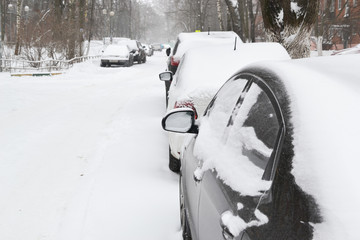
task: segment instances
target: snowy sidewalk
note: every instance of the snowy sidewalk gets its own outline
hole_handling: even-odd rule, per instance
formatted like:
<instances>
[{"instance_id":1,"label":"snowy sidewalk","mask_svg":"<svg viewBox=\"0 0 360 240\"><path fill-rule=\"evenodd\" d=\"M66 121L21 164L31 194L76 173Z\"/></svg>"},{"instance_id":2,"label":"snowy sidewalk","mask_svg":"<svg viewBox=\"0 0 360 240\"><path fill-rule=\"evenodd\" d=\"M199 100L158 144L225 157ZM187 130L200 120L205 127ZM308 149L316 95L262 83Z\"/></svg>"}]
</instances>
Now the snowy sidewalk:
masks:
<instances>
[{"instance_id":1,"label":"snowy sidewalk","mask_svg":"<svg viewBox=\"0 0 360 240\"><path fill-rule=\"evenodd\" d=\"M166 134L162 131L160 121L165 111L164 86L156 77L165 67L165 54L158 54L148 59L148 63L127 68L100 68L97 61L80 64L61 76L35 78L31 77L11 78L5 74L0 74L0 178L1 199L0 204L0 239L14 240L27 239L86 240L110 239L180 239L179 227L178 177L167 169L168 154Z\"/></svg>"}]
</instances>

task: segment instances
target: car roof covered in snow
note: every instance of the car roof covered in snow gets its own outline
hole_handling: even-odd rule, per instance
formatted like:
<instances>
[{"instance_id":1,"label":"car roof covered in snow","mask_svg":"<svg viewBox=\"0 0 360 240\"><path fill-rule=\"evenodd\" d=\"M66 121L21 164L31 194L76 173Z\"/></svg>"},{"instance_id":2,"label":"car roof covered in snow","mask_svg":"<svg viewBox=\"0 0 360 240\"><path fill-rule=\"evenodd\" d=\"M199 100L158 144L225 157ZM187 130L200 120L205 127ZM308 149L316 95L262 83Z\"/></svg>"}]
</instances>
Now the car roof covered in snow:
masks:
<instances>
[{"instance_id":1,"label":"car roof covered in snow","mask_svg":"<svg viewBox=\"0 0 360 240\"><path fill-rule=\"evenodd\" d=\"M337 56L310 58L280 62L262 62L251 65L249 69L259 69L265 72L271 72L278 76L284 84L290 102L291 112L291 117L290 121L293 126L294 133L293 138L294 151L293 168L292 172L298 185L307 193L314 197L319 206L324 222L320 224L314 224L314 239L360 239L358 228L360 194L358 190L360 183L360 163L359 159L360 153L359 141L360 131L360 76L359 71L360 55L347 55L345 56Z\"/></svg>"},{"instance_id":2,"label":"car roof covered in snow","mask_svg":"<svg viewBox=\"0 0 360 240\"><path fill-rule=\"evenodd\" d=\"M129 47L126 45L109 45L105 50L103 54L104 55L125 55L129 53Z\"/></svg>"},{"instance_id":3,"label":"car roof covered in snow","mask_svg":"<svg viewBox=\"0 0 360 240\"><path fill-rule=\"evenodd\" d=\"M243 43L240 38L236 33L232 31L228 31L218 32L204 32L182 33L178 34L178 41L181 43L175 47L176 51L173 57L178 61L188 49L197 48L209 45L231 44L235 45L235 38L238 45Z\"/></svg>"}]
</instances>

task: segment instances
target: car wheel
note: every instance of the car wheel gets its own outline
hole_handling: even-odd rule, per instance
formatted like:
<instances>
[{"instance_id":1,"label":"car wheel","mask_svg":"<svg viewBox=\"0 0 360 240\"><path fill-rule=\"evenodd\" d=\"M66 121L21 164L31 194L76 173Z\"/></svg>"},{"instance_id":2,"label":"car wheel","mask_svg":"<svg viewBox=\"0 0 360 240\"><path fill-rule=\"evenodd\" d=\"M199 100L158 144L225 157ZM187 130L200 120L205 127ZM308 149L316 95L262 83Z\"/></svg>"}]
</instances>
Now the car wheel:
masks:
<instances>
[{"instance_id":1,"label":"car wheel","mask_svg":"<svg viewBox=\"0 0 360 240\"><path fill-rule=\"evenodd\" d=\"M146 59L147 61L146 57L146 55L143 60L143 63L146 63Z\"/></svg>"},{"instance_id":2,"label":"car wheel","mask_svg":"<svg viewBox=\"0 0 360 240\"><path fill-rule=\"evenodd\" d=\"M100 66L101 67L105 67L107 65L105 63L101 63Z\"/></svg>"},{"instance_id":3,"label":"car wheel","mask_svg":"<svg viewBox=\"0 0 360 240\"><path fill-rule=\"evenodd\" d=\"M188 222L185 209L184 197L183 196L182 178L181 174L180 173L179 182L179 188L180 194L179 192L180 200L180 219L181 223L182 233L183 240L192 240L190 228Z\"/></svg>"},{"instance_id":4,"label":"car wheel","mask_svg":"<svg viewBox=\"0 0 360 240\"><path fill-rule=\"evenodd\" d=\"M181 165L181 164L180 160L174 157L171 153L170 146L169 149L169 169L174 172L177 173L179 173Z\"/></svg>"}]
</instances>

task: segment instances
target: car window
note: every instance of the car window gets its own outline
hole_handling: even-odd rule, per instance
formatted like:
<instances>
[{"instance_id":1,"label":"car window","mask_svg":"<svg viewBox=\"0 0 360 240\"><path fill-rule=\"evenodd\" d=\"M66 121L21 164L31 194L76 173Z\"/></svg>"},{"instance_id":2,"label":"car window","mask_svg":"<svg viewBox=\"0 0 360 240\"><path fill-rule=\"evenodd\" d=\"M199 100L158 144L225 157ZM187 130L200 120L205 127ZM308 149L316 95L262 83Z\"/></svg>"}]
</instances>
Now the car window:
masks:
<instances>
[{"instance_id":1,"label":"car window","mask_svg":"<svg viewBox=\"0 0 360 240\"><path fill-rule=\"evenodd\" d=\"M180 42L180 41L178 38L174 47L172 55L175 55L177 51L178 46Z\"/></svg>"},{"instance_id":2,"label":"car window","mask_svg":"<svg viewBox=\"0 0 360 240\"><path fill-rule=\"evenodd\" d=\"M221 88L212 101L209 105L206 111L205 117L207 117L209 122L212 126L214 133L218 133L220 138L222 134L227 125L231 113L236 105L242 97L243 91L246 85L247 81L246 79L233 79L228 82Z\"/></svg>"},{"instance_id":3,"label":"car window","mask_svg":"<svg viewBox=\"0 0 360 240\"><path fill-rule=\"evenodd\" d=\"M278 119L274 108L267 94L256 84L253 82L243 101L240 106L235 107L228 124L224 137L227 145L238 148L241 148L243 155L247 157L254 164L265 171L267 164L270 159L275 146L280 127Z\"/></svg>"}]
</instances>

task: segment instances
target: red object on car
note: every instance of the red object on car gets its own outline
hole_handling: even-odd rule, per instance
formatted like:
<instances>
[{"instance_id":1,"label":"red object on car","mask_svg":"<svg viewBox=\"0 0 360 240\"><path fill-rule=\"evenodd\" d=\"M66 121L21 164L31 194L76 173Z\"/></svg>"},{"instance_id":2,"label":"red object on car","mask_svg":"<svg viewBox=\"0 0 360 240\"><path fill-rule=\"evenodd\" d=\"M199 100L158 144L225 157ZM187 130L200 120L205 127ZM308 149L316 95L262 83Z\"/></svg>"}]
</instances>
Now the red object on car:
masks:
<instances>
[{"instance_id":1,"label":"red object on car","mask_svg":"<svg viewBox=\"0 0 360 240\"><path fill-rule=\"evenodd\" d=\"M195 119L199 118L198 117L197 111L196 110L192 101L185 101L177 102L176 100L174 107L175 108L190 108L194 111L195 115Z\"/></svg>"}]
</instances>

